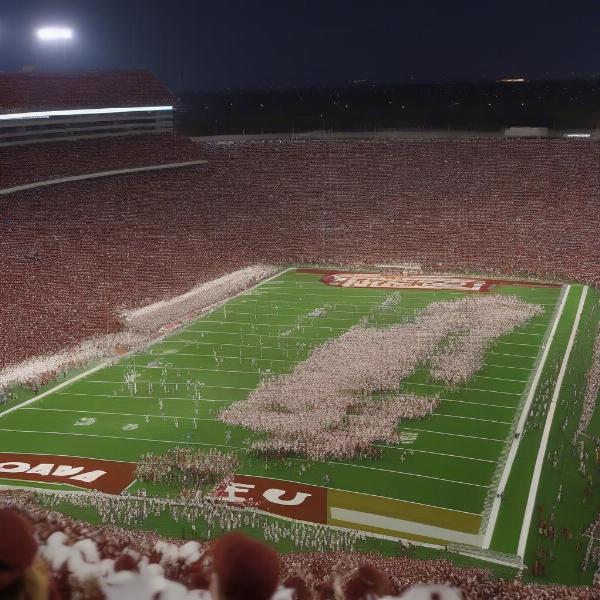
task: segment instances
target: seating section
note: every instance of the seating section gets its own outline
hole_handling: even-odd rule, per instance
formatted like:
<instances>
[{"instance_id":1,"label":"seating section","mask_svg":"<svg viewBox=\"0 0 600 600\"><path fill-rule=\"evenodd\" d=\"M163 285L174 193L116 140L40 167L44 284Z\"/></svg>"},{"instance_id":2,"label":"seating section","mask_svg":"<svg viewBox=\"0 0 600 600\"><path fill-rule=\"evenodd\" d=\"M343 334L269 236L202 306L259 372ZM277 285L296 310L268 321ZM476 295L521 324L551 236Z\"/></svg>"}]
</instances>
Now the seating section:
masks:
<instances>
[{"instance_id":1,"label":"seating section","mask_svg":"<svg viewBox=\"0 0 600 600\"><path fill-rule=\"evenodd\" d=\"M53 110L58 107L72 109L80 108L121 107L159 105L173 105L173 95L148 71L109 71L107 72L37 73L0 73L0 113L42 110Z\"/></svg>"},{"instance_id":2,"label":"seating section","mask_svg":"<svg viewBox=\"0 0 600 600\"><path fill-rule=\"evenodd\" d=\"M0 198L0 322L4 324L0 342L0 366L71 345L90 335L119 330L118 311L175 295L199 283L256 262L362 264L418 262L433 269L471 271L493 274L550 277L600 284L600 144L557 140L322 140L202 145L201 149L209 164L187 169L132 175L52 186ZM106 159L99 158L94 170L106 169ZM56 166L69 161L55 153ZM144 156L137 163L159 162Z\"/></svg>"},{"instance_id":3,"label":"seating section","mask_svg":"<svg viewBox=\"0 0 600 600\"><path fill-rule=\"evenodd\" d=\"M525 584L518 578L513 581L494 578L489 570L470 566L458 566L449 560L419 560L410 556L411 551L403 552L399 543L399 556L387 557L348 551L309 552L282 554L273 558L279 565L279 573L274 574L265 568L265 559L255 560L253 553L230 553L231 559L210 562L206 557L215 555L215 549L225 538L218 539L210 545L203 541L164 540L152 532L125 530L112 525L91 525L35 505L27 492L0 492L0 519L5 507L19 506L32 524L37 542L29 541L33 533L23 530L19 536L8 537L2 548L5 555L12 549L39 545L39 552L48 562L48 570L40 571L40 577L47 577L56 597L92 600L103 596L98 589L111 590L106 598L123 598L154 599L159 588L161 599L212 599L208 589L212 577L234 582L243 579L248 599L267 595L249 595L248 591L263 587L266 578L277 590L270 599L360 600L381 598L454 600L460 597L472 600L487 600L495 598L527 600L554 599L590 600L598 598L598 587ZM248 578L249 565L268 574L260 578ZM229 560L235 561L235 568L230 568ZM24 567L10 565L13 570ZM270 550L261 550L262 556Z\"/></svg>"},{"instance_id":4,"label":"seating section","mask_svg":"<svg viewBox=\"0 0 600 600\"><path fill-rule=\"evenodd\" d=\"M0 147L0 189L25 184L69 176L111 170L190 161L202 158L199 146L187 138L165 134L147 134L143 136L101 138L97 139L25 145L20 146Z\"/></svg>"}]
</instances>

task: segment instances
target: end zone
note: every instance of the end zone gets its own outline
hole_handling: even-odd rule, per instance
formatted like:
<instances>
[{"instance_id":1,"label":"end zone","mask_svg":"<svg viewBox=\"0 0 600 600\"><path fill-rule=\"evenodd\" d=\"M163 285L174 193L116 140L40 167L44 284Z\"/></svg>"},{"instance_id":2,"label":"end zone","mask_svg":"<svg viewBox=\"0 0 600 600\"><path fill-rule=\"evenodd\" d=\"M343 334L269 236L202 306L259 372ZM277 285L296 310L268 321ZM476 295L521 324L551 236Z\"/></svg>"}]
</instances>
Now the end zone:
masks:
<instances>
[{"instance_id":1,"label":"end zone","mask_svg":"<svg viewBox=\"0 0 600 600\"><path fill-rule=\"evenodd\" d=\"M0 453L0 479L49 483L67 484L71 486L113 494L121 494L134 480L135 463L78 457L15 453Z\"/></svg>"}]
</instances>

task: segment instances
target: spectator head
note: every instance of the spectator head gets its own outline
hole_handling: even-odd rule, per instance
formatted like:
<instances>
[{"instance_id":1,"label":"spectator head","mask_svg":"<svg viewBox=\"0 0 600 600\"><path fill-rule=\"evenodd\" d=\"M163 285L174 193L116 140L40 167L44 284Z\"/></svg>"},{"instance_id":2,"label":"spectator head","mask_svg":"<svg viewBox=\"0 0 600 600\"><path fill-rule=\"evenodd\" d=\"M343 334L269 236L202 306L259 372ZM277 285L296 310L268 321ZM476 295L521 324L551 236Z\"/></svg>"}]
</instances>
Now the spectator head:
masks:
<instances>
[{"instance_id":1,"label":"spectator head","mask_svg":"<svg viewBox=\"0 0 600 600\"><path fill-rule=\"evenodd\" d=\"M38 546L33 534L33 529L30 522L20 514L15 511L7 509L1 509L0 517L0 598L18 598L24 600L43 600L48 597L48 584L47 573L41 560L35 563Z\"/></svg>"},{"instance_id":2,"label":"spectator head","mask_svg":"<svg viewBox=\"0 0 600 600\"><path fill-rule=\"evenodd\" d=\"M213 572L211 582L211 592L214 600L268 600L274 593L278 585L279 562L277 553L263 543L254 540L241 533L231 533L223 536L215 542L212 553L213 557Z\"/></svg>"},{"instance_id":3,"label":"spectator head","mask_svg":"<svg viewBox=\"0 0 600 600\"><path fill-rule=\"evenodd\" d=\"M347 600L373 600L388 595L394 595L394 588L389 578L386 574L367 564L359 567L353 575L346 583L344 587L344 598Z\"/></svg>"}]
</instances>

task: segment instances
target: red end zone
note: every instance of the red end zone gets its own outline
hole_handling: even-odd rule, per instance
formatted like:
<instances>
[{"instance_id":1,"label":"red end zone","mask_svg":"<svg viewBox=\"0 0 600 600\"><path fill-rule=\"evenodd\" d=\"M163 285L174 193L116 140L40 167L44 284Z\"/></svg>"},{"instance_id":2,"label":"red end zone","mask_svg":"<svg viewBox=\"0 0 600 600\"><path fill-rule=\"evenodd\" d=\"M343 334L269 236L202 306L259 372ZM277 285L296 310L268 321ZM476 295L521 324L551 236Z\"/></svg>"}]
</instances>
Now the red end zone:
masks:
<instances>
[{"instance_id":1,"label":"red end zone","mask_svg":"<svg viewBox=\"0 0 600 600\"><path fill-rule=\"evenodd\" d=\"M0 453L0 479L10 479L50 483L60 483L112 494L119 494L133 482L136 463L121 462L97 459L47 455L14 453Z\"/></svg>"},{"instance_id":2,"label":"red end zone","mask_svg":"<svg viewBox=\"0 0 600 600\"><path fill-rule=\"evenodd\" d=\"M325 271L320 281L331 286L350 288L412 289L417 290L480 292L486 292L494 285L523 285L535 287L560 287L560 284L531 282L517 280L487 279L458 276L443 275L368 273L339 272Z\"/></svg>"},{"instance_id":3,"label":"red end zone","mask_svg":"<svg viewBox=\"0 0 600 600\"><path fill-rule=\"evenodd\" d=\"M294 519L323 524L327 524L327 489L322 487L307 485L299 483L251 476L236 475L232 482L223 483L215 490L214 495L233 505L237 505L241 507L248 506L274 514Z\"/></svg>"}]
</instances>

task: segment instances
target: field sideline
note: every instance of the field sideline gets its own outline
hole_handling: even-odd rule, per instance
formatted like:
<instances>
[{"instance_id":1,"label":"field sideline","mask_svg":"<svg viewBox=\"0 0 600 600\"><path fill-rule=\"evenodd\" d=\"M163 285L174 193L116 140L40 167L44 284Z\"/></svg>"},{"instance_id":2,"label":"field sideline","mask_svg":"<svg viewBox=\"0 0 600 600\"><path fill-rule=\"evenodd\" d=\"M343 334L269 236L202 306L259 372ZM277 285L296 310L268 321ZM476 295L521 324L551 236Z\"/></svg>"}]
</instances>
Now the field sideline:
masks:
<instances>
[{"instance_id":1,"label":"field sideline","mask_svg":"<svg viewBox=\"0 0 600 600\"><path fill-rule=\"evenodd\" d=\"M401 444L376 444L381 454L378 458L343 461L315 462L298 457L268 462L247 452L246 447L258 435L216 420L218 410L245 397L266 377L290 372L298 362L306 359L314 347L343 333L366 317L372 325L387 326L415 316L416 312L431 302L461 297L465 292L330 287L321 282L319 274L288 271L233 299L140 353L125 357L121 362L104 366L32 402L0 413L0 454L81 457L134 464L144 452L159 453L174 445L227 449L237 453L241 462L240 481L276 481L291 494L295 489L324 490L324 523L441 545L452 543L482 547L489 515L503 527L512 520L511 535L519 537L526 504L511 497L511 468L502 484L508 503L495 497L506 460L513 445L514 472L532 452L525 433L520 449L513 435L527 401L535 402L536 382L553 383L556 375L551 367L565 353L584 291L583 286L549 287L499 285L491 293L510 294L543 306L544 312L488 347L483 368L466 384L452 388L432 381L424 365L402 383L402 390L424 395L440 394L440 405L429 418L400 423ZM16 473L2 483L73 490L68 481L23 482ZM515 555L517 548L494 535L493 526L487 537L491 549ZM169 493L167 489L129 482L127 492ZM393 311L377 311L377 307L393 292L402 299ZM556 333L549 338L553 324Z\"/></svg>"}]
</instances>

